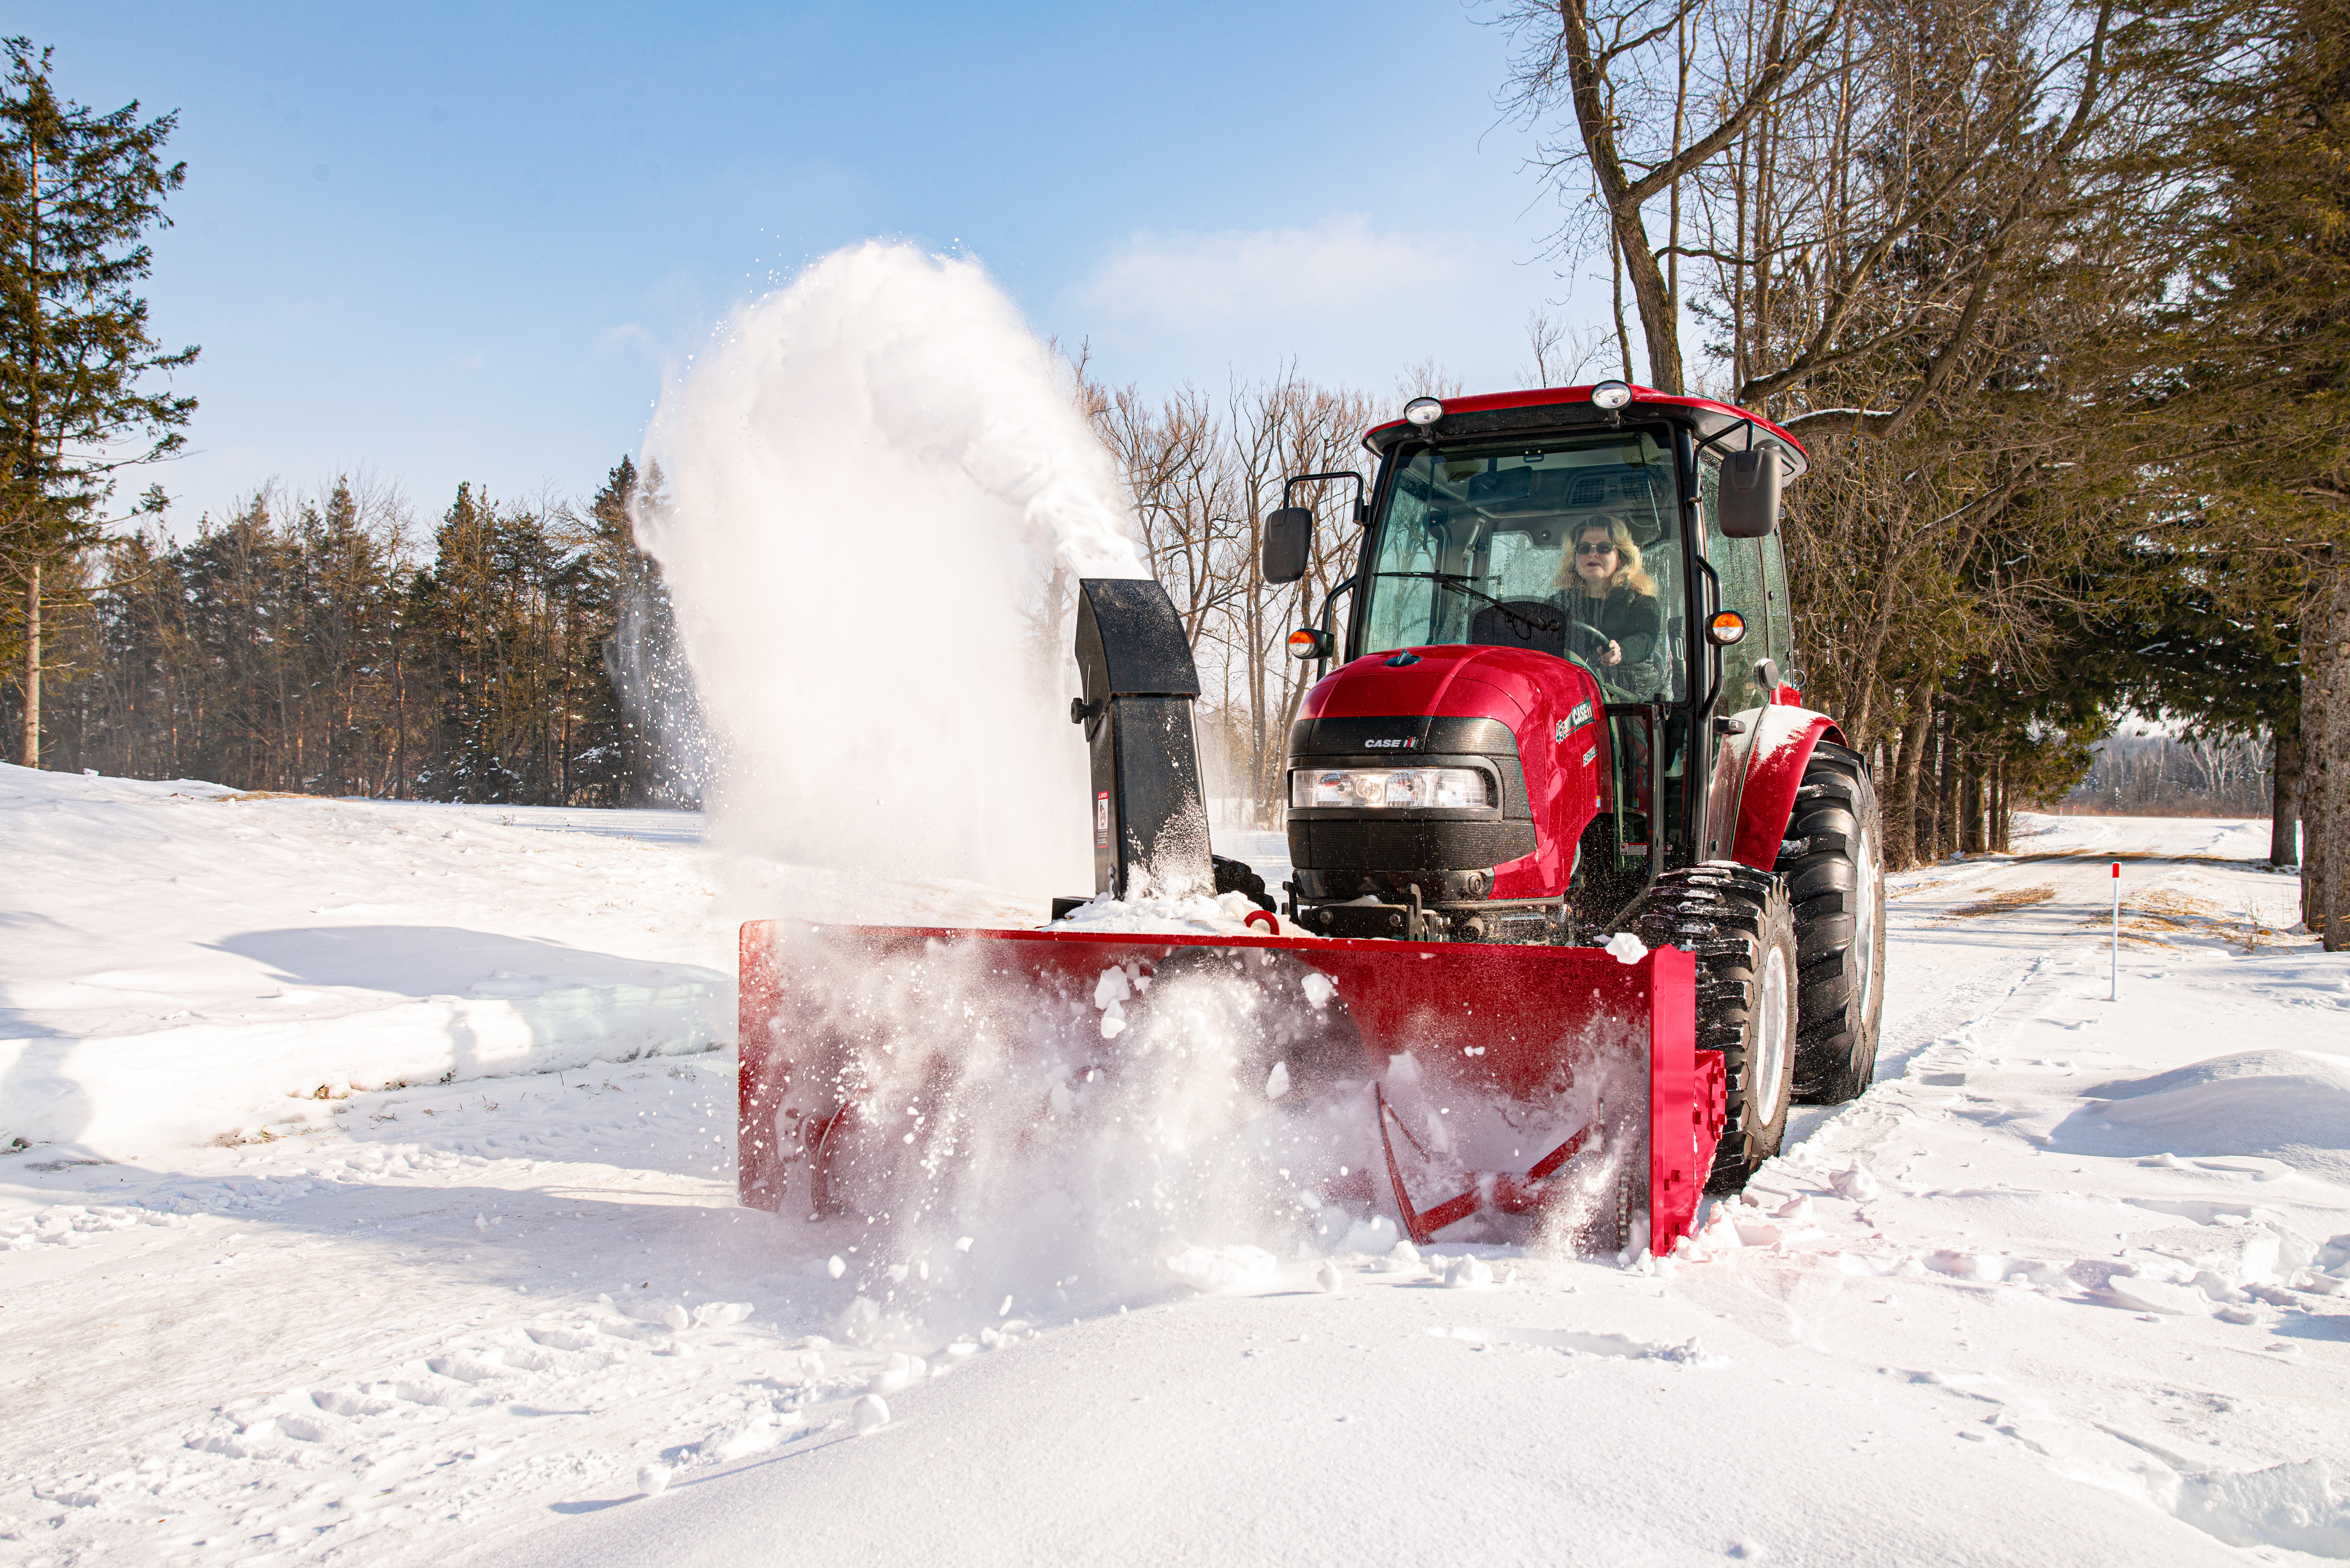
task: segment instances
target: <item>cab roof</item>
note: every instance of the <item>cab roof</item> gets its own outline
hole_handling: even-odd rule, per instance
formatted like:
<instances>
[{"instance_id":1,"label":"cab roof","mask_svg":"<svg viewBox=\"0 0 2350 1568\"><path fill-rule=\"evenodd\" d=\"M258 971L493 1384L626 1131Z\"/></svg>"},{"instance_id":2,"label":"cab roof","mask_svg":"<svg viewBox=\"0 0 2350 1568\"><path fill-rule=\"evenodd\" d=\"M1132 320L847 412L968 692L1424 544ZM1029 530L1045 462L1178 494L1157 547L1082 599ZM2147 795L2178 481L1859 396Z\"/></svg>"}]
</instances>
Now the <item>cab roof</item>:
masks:
<instances>
[{"instance_id":1,"label":"cab roof","mask_svg":"<svg viewBox=\"0 0 2350 1568\"><path fill-rule=\"evenodd\" d=\"M1419 427L1399 419L1373 427L1364 437L1365 447L1382 456L1408 439L1471 439L1606 425L1641 417L1660 417L1692 426L1700 439L1731 450L1744 450L1745 440L1779 448L1789 479L1799 477L1808 469L1808 452L1791 433L1761 416L1713 400L1665 393L1634 385L1631 401L1620 410L1605 410L1591 405L1591 385L1442 399L1443 414L1430 426Z\"/></svg>"}]
</instances>

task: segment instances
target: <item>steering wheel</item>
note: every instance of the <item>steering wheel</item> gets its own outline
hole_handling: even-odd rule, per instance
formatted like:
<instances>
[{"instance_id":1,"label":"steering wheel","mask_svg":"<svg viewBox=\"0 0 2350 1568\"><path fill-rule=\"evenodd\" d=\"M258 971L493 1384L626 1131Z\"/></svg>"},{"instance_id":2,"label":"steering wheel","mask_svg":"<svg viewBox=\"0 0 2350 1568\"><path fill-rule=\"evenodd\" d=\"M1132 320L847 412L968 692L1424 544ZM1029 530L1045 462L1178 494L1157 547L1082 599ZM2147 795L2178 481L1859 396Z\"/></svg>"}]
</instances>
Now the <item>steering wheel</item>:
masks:
<instances>
[{"instance_id":1,"label":"steering wheel","mask_svg":"<svg viewBox=\"0 0 2350 1568\"><path fill-rule=\"evenodd\" d=\"M1616 640L1601 628L1586 621L1568 617L1566 622L1567 628L1580 639L1588 639L1588 649L1582 651L1588 657L1604 653L1610 643Z\"/></svg>"}]
</instances>

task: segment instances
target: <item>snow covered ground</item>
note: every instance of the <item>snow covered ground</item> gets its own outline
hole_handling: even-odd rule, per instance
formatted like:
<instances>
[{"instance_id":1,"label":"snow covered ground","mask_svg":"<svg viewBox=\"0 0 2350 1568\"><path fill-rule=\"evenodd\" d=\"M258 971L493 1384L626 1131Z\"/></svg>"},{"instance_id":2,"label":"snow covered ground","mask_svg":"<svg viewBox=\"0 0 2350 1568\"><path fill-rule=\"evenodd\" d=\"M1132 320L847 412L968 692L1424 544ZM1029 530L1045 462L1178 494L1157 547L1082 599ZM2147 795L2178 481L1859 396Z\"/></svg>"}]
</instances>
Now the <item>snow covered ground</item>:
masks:
<instances>
[{"instance_id":1,"label":"snow covered ground","mask_svg":"<svg viewBox=\"0 0 2350 1568\"><path fill-rule=\"evenodd\" d=\"M772 1559L1336 1562L1437 1554L1551 1563L2211 1563L2350 1558L2350 961L2291 933L2294 885L2257 867L2263 824L2040 819L2020 854L1939 865L1898 882L1880 1082L1855 1106L1798 1113L1786 1153L1679 1258L1638 1269L1482 1247L1231 1262L1222 1292L1167 1283L1108 1303L1044 1282L998 1317L891 1343L860 1327L843 1231L733 1206L732 926L741 916L1035 924L1046 894L717 864L691 817L275 799L4 769L0 793L0 1136L30 1142L0 1161L0 1563L720 1563ZM2106 1002L2107 865L2124 866L2122 1001Z\"/></svg>"}]
</instances>

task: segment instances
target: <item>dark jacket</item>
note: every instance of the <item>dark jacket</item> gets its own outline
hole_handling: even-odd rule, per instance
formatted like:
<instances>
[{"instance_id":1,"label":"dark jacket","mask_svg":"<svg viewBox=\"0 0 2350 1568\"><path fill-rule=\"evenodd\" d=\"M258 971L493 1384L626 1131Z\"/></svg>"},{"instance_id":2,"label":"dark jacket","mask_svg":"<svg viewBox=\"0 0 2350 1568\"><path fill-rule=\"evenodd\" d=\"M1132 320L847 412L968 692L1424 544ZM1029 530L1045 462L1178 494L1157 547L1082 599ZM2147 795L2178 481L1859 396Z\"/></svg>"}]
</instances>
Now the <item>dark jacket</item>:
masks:
<instances>
[{"instance_id":1,"label":"dark jacket","mask_svg":"<svg viewBox=\"0 0 2350 1568\"><path fill-rule=\"evenodd\" d=\"M1566 643L1570 651L1587 661L1607 685L1644 697L1666 688L1666 614L1659 597L1620 587L1603 600L1595 600L1570 587L1557 601L1569 620ZM1623 660L1611 668L1599 662L1606 650L1606 642L1572 624L1578 621L1595 628L1619 645Z\"/></svg>"}]
</instances>

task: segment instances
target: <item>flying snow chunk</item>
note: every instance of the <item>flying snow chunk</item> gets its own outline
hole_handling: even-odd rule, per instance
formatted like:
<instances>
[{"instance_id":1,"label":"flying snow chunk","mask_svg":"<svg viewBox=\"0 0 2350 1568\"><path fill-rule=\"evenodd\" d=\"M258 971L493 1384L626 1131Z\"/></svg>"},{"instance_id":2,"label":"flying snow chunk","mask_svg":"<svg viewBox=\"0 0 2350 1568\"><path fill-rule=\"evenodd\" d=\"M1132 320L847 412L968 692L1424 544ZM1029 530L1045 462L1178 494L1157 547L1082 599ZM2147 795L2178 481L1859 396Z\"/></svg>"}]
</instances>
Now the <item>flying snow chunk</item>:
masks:
<instances>
[{"instance_id":1,"label":"flying snow chunk","mask_svg":"<svg viewBox=\"0 0 2350 1568\"><path fill-rule=\"evenodd\" d=\"M1343 1286L1343 1276L1334 1263L1326 1259L1321 1262L1315 1274L1315 1280L1318 1288L1326 1293L1335 1294L1339 1293Z\"/></svg>"},{"instance_id":2,"label":"flying snow chunk","mask_svg":"<svg viewBox=\"0 0 2350 1568\"><path fill-rule=\"evenodd\" d=\"M837 1280L845 1274L847 1266L843 1258L837 1254L830 1257L826 1263L826 1271L830 1277Z\"/></svg>"},{"instance_id":3,"label":"flying snow chunk","mask_svg":"<svg viewBox=\"0 0 2350 1568\"><path fill-rule=\"evenodd\" d=\"M1622 963L1629 965L1638 962L1649 950L1638 936L1628 932L1617 932L1605 945L1605 950Z\"/></svg>"},{"instance_id":4,"label":"flying snow chunk","mask_svg":"<svg viewBox=\"0 0 2350 1568\"><path fill-rule=\"evenodd\" d=\"M877 1395L868 1394L859 1397L852 1407L851 1417L856 1435L862 1437L879 1429L890 1420L890 1412L885 1401Z\"/></svg>"},{"instance_id":5,"label":"flying snow chunk","mask_svg":"<svg viewBox=\"0 0 2350 1568\"><path fill-rule=\"evenodd\" d=\"M1272 1069L1265 1085L1265 1093L1268 1100L1277 1101L1289 1092L1291 1084L1285 1062L1276 1062Z\"/></svg>"},{"instance_id":6,"label":"flying snow chunk","mask_svg":"<svg viewBox=\"0 0 2350 1568\"><path fill-rule=\"evenodd\" d=\"M1306 974L1301 981L1301 985L1311 1006L1318 1010L1324 1008L1336 989L1335 981L1318 971Z\"/></svg>"},{"instance_id":7,"label":"flying snow chunk","mask_svg":"<svg viewBox=\"0 0 2350 1568\"><path fill-rule=\"evenodd\" d=\"M660 1495L671 1480L671 1469L660 1464L649 1463L640 1467L637 1473L637 1483L639 1495L649 1497Z\"/></svg>"}]
</instances>

